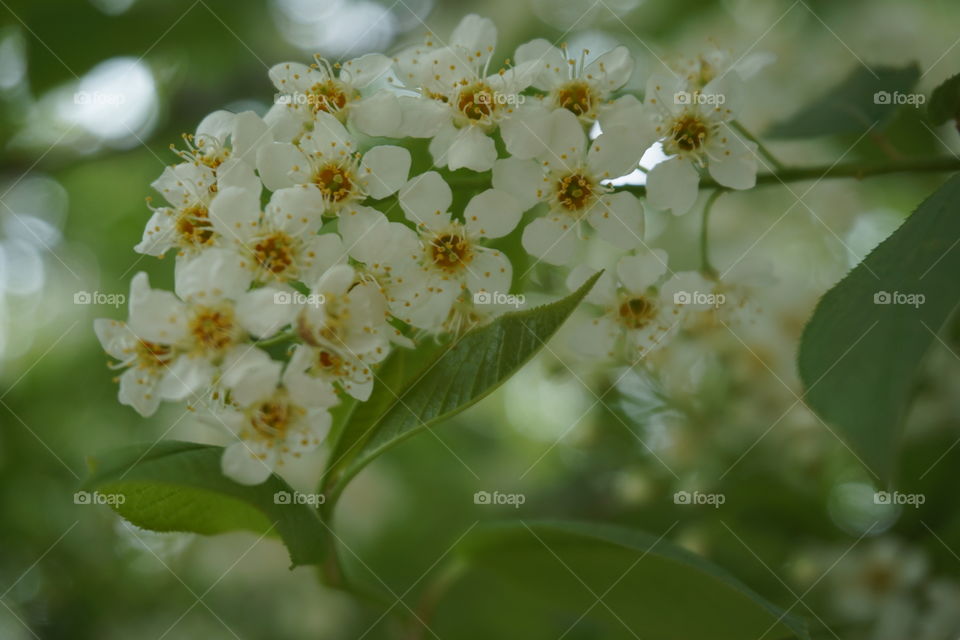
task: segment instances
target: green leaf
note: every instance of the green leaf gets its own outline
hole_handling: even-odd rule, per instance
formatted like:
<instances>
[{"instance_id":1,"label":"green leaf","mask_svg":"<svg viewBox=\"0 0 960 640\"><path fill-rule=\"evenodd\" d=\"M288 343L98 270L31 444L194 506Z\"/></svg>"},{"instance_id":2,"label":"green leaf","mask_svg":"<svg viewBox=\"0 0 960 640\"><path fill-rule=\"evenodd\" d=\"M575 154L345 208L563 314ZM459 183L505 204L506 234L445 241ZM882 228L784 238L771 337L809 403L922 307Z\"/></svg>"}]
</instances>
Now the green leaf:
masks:
<instances>
[{"instance_id":1,"label":"green leaf","mask_svg":"<svg viewBox=\"0 0 960 640\"><path fill-rule=\"evenodd\" d=\"M928 117L932 123L938 125L952 119L957 119L960 114L960 74L956 74L935 88L931 95L927 110Z\"/></svg>"},{"instance_id":2,"label":"green leaf","mask_svg":"<svg viewBox=\"0 0 960 640\"><path fill-rule=\"evenodd\" d=\"M903 67L876 67L871 70L861 65L838 84L816 100L785 120L775 124L767 131L766 135L781 138L800 138L842 134L859 134L890 117L901 105L896 103L895 94L905 95L913 88L920 76L919 66L914 63Z\"/></svg>"},{"instance_id":3,"label":"green leaf","mask_svg":"<svg viewBox=\"0 0 960 640\"><path fill-rule=\"evenodd\" d=\"M123 495L122 504L110 504L122 517L142 528L163 532L176 531L213 535L230 531L245 530L260 534L279 535L288 549L293 566L320 563L324 558L323 545L327 531L314 508L305 504L277 503L274 496L280 491L292 496L295 491L276 474L260 485L248 486L239 484L223 476L220 465L222 447L174 441L163 441L150 445L137 445L116 450L90 460L91 476L81 485L83 490L108 496Z\"/></svg>"},{"instance_id":4,"label":"green leaf","mask_svg":"<svg viewBox=\"0 0 960 640\"><path fill-rule=\"evenodd\" d=\"M325 486L337 486L332 493L335 497L356 473L374 459L403 440L466 409L488 395L532 358L566 320L594 284L600 274L596 274L575 292L558 301L532 309L504 314L489 324L467 333L424 363L418 354L402 352L379 371L372 398L358 406L331 453L332 467L328 470Z\"/></svg>"},{"instance_id":5,"label":"green leaf","mask_svg":"<svg viewBox=\"0 0 960 640\"><path fill-rule=\"evenodd\" d=\"M519 637L544 640L561 637L621 638L741 640L808 638L804 621L777 608L717 566L663 539L621 527L590 523L531 521L479 526L458 547L465 567L440 602L431 625L439 637L455 636L461 638ZM468 606L476 598L482 598L484 607Z\"/></svg>"},{"instance_id":6,"label":"green leaf","mask_svg":"<svg viewBox=\"0 0 960 640\"><path fill-rule=\"evenodd\" d=\"M804 331L799 352L799 368L809 406L837 430L860 459L883 482L889 482L893 474L901 425L905 418L918 364L960 299L960 249L956 245L960 237L960 176L953 177L919 206L903 225L881 244L843 280L824 295ZM894 296L922 296L923 303L913 306L921 297L895 299Z\"/></svg>"}]
</instances>

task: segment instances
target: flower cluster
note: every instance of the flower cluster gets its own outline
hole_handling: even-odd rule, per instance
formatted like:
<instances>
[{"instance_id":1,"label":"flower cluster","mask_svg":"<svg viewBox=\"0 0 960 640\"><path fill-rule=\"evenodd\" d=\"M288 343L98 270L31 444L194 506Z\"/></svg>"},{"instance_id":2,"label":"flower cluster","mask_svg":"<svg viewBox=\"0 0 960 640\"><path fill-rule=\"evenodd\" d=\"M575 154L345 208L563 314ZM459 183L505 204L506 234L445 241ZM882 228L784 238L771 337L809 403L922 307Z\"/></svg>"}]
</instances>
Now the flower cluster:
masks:
<instances>
[{"instance_id":1,"label":"flower cluster","mask_svg":"<svg viewBox=\"0 0 960 640\"><path fill-rule=\"evenodd\" d=\"M282 63L269 70L277 94L267 114L217 112L206 117L177 153L180 162L167 168L152 185L165 202L154 207L136 252L159 257L175 252L175 286L172 292L152 288L144 272L132 278L128 321L96 320L96 332L106 352L118 361L120 401L147 417L164 401L187 401L237 437L223 454L223 472L241 483L258 484L285 461L319 447L331 422L330 411L346 394L362 402L372 394L376 367L394 348L415 348L417 341L459 334L495 317L499 308L484 302L517 288L513 265L496 240L518 232L527 263L570 267L584 256L584 244L597 238L617 266L602 277L587 299L603 312L580 329L575 345L584 355L635 361L666 342L691 312L714 307L697 297L717 292L719 284L694 272L670 273L666 253L644 243L644 204L634 192L615 188L613 180L638 170L643 153L658 144L669 157L647 174L647 206L681 215L693 205L702 173L729 189L751 188L756 177L755 148L730 126L736 114L736 72L712 65L650 78L644 101L623 90L634 72L633 58L622 45L593 59L538 39L521 46L505 68L492 67L497 35L493 22L471 14L462 20L446 42L435 35L390 57L374 53L334 65L319 57L314 64ZM415 159L404 139L424 139L433 167L411 174ZM569 271L567 282L575 288L591 271L581 263Z\"/></svg>"}]
</instances>

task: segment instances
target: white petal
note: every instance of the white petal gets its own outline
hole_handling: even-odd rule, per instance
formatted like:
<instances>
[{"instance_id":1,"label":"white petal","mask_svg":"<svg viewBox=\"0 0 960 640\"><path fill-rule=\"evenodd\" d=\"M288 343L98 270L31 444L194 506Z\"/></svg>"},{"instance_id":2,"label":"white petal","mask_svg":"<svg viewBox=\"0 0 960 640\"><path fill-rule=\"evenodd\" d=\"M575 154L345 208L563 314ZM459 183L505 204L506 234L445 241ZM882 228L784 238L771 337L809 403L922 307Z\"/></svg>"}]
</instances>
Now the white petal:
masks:
<instances>
[{"instance_id":1,"label":"white petal","mask_svg":"<svg viewBox=\"0 0 960 640\"><path fill-rule=\"evenodd\" d=\"M468 203L464 211L464 218L468 232L472 235L477 235L488 238L498 238L508 234L516 227L522 216L522 211L521 207L515 198L506 192L495 189L488 189L473 197Z\"/></svg>"},{"instance_id":2,"label":"white petal","mask_svg":"<svg viewBox=\"0 0 960 640\"><path fill-rule=\"evenodd\" d=\"M481 291L506 294L509 292L512 280L512 266L508 258L502 252L495 250L482 250L477 252L467 269L466 285L473 294Z\"/></svg>"},{"instance_id":3,"label":"white petal","mask_svg":"<svg viewBox=\"0 0 960 640\"><path fill-rule=\"evenodd\" d=\"M156 412L162 399L156 388L159 380L156 376L134 366L123 373L120 377L119 384L118 399L121 404L131 407L144 417L149 417Z\"/></svg>"},{"instance_id":4,"label":"white petal","mask_svg":"<svg viewBox=\"0 0 960 640\"><path fill-rule=\"evenodd\" d=\"M665 114L680 114L686 106L682 100L678 100L678 94L689 89L682 78L676 76L660 73L653 73L648 79L646 87L645 102Z\"/></svg>"},{"instance_id":5,"label":"white petal","mask_svg":"<svg viewBox=\"0 0 960 640\"><path fill-rule=\"evenodd\" d=\"M409 151L402 147L390 145L381 145L371 149L364 154L360 167L360 173L365 182L367 195L375 199L380 199L390 196L403 186L407 179L411 163L411 157Z\"/></svg>"},{"instance_id":6,"label":"white petal","mask_svg":"<svg viewBox=\"0 0 960 640\"><path fill-rule=\"evenodd\" d=\"M640 252L638 255L623 256L617 263L617 274L620 281L627 290L634 294L642 294L660 278L668 269L666 252L661 249Z\"/></svg>"},{"instance_id":7,"label":"white petal","mask_svg":"<svg viewBox=\"0 0 960 640\"><path fill-rule=\"evenodd\" d=\"M139 272L134 277L131 283L129 310L129 326L136 335L147 341L170 345L182 338L186 331L185 316L185 306L172 292L150 289L147 273Z\"/></svg>"},{"instance_id":8,"label":"white petal","mask_svg":"<svg viewBox=\"0 0 960 640\"><path fill-rule=\"evenodd\" d=\"M259 177L255 174L253 164L231 157L224 161L217 169L217 188L218 192L231 187L246 189L256 193L259 198L262 187Z\"/></svg>"},{"instance_id":9,"label":"white petal","mask_svg":"<svg viewBox=\"0 0 960 640\"><path fill-rule=\"evenodd\" d=\"M587 138L581 123L575 115L566 109L557 109L550 114L547 148L540 159L556 170L571 171L577 168L583 159L586 150Z\"/></svg>"},{"instance_id":10,"label":"white petal","mask_svg":"<svg viewBox=\"0 0 960 640\"><path fill-rule=\"evenodd\" d=\"M267 399L275 392L281 374L282 364L274 360L263 350L245 344L235 346L224 357L220 383L231 392L231 399L242 407L251 406Z\"/></svg>"},{"instance_id":11,"label":"white petal","mask_svg":"<svg viewBox=\"0 0 960 640\"><path fill-rule=\"evenodd\" d=\"M374 53L370 53L343 63L340 73L340 79L348 81L354 88L363 88L375 81L388 71L392 65L392 60L385 55Z\"/></svg>"},{"instance_id":12,"label":"white petal","mask_svg":"<svg viewBox=\"0 0 960 640\"><path fill-rule=\"evenodd\" d=\"M489 58L496 44L497 36L497 30L494 24L490 19L481 17L475 14L467 14L460 22L451 34L450 45L462 47L470 54L476 56L483 61Z\"/></svg>"},{"instance_id":13,"label":"white petal","mask_svg":"<svg viewBox=\"0 0 960 640\"><path fill-rule=\"evenodd\" d=\"M622 249L629 250L643 243L644 223L643 209L638 199L630 193L624 192L619 192L602 196L599 202L592 207L588 217L590 223L602 239Z\"/></svg>"},{"instance_id":14,"label":"white petal","mask_svg":"<svg viewBox=\"0 0 960 640\"><path fill-rule=\"evenodd\" d=\"M397 138L412 135L403 130L403 115L399 101L396 95L387 91L380 91L369 97L351 104L349 113L351 121L360 131L370 136L379 137L393 137Z\"/></svg>"},{"instance_id":15,"label":"white petal","mask_svg":"<svg viewBox=\"0 0 960 640\"><path fill-rule=\"evenodd\" d=\"M257 168L264 186L272 191L287 187L294 186L297 182L290 176L297 168L301 172L308 170L309 162L304 154L293 144L275 142L264 146L257 152Z\"/></svg>"},{"instance_id":16,"label":"white petal","mask_svg":"<svg viewBox=\"0 0 960 640\"><path fill-rule=\"evenodd\" d=\"M508 193L516 199L522 210L526 211L544 197L545 187L549 184L540 165L534 161L510 157L496 161L493 168L492 177L492 184L494 188Z\"/></svg>"},{"instance_id":17,"label":"white petal","mask_svg":"<svg viewBox=\"0 0 960 640\"><path fill-rule=\"evenodd\" d=\"M258 193L236 187L231 187L217 193L211 202L208 213L211 223L215 230L227 239L245 241L256 229L258 220L260 216L260 202Z\"/></svg>"},{"instance_id":18,"label":"white petal","mask_svg":"<svg viewBox=\"0 0 960 640\"><path fill-rule=\"evenodd\" d=\"M174 223L175 219L171 209L164 208L154 211L145 228L142 239L133 249L138 253L159 257L175 245L177 231Z\"/></svg>"},{"instance_id":19,"label":"white petal","mask_svg":"<svg viewBox=\"0 0 960 640\"><path fill-rule=\"evenodd\" d=\"M163 376L158 387L158 392L164 400L181 401L197 394L204 394L211 384L215 373L215 367L208 359L189 355L180 355L164 371Z\"/></svg>"},{"instance_id":20,"label":"white petal","mask_svg":"<svg viewBox=\"0 0 960 640\"><path fill-rule=\"evenodd\" d=\"M517 48L514 58L517 64L521 64L535 61L538 72L533 86L542 91L549 91L567 80L568 66L566 59L562 51L544 39L536 39L521 45Z\"/></svg>"},{"instance_id":21,"label":"white petal","mask_svg":"<svg viewBox=\"0 0 960 640\"><path fill-rule=\"evenodd\" d=\"M756 183L757 164L756 145L752 142L743 140L738 133L724 125L717 135L721 136L720 141L727 140L718 149L711 148L708 169L711 176L719 183L730 188L743 190L753 188Z\"/></svg>"},{"instance_id":22,"label":"white petal","mask_svg":"<svg viewBox=\"0 0 960 640\"><path fill-rule=\"evenodd\" d=\"M698 193L699 175L690 162L682 158L675 157L658 164L651 169L647 176L647 198L650 205L657 209L670 210L677 216L688 211L696 201Z\"/></svg>"},{"instance_id":23,"label":"white petal","mask_svg":"<svg viewBox=\"0 0 960 640\"><path fill-rule=\"evenodd\" d=\"M306 244L303 250L301 280L305 282L315 282L321 274L335 264L346 262L347 258L347 251L338 235L333 233L325 233L311 238Z\"/></svg>"},{"instance_id":24,"label":"white petal","mask_svg":"<svg viewBox=\"0 0 960 640\"><path fill-rule=\"evenodd\" d=\"M588 321L577 327L571 335L571 347L586 357L603 359L613 357L617 339L621 333L621 329L613 319L605 315Z\"/></svg>"},{"instance_id":25,"label":"white petal","mask_svg":"<svg viewBox=\"0 0 960 640\"><path fill-rule=\"evenodd\" d=\"M301 113L293 105L282 103L274 103L264 117L264 121L270 129L270 136L274 142L291 142L303 132L305 121Z\"/></svg>"},{"instance_id":26,"label":"white petal","mask_svg":"<svg viewBox=\"0 0 960 640\"><path fill-rule=\"evenodd\" d=\"M638 145L628 137L619 136L615 133L603 133L592 142L588 154L588 166L592 175L601 180L612 179L625 175L636 169L646 148Z\"/></svg>"},{"instance_id":27,"label":"white petal","mask_svg":"<svg viewBox=\"0 0 960 640\"><path fill-rule=\"evenodd\" d=\"M566 264L573 257L576 246L576 231L570 218L566 216L549 216L535 219L523 230L522 243L527 252L545 262L556 265Z\"/></svg>"},{"instance_id":28,"label":"white petal","mask_svg":"<svg viewBox=\"0 0 960 640\"><path fill-rule=\"evenodd\" d=\"M254 164L258 149L268 143L272 142L272 136L268 126L254 111L245 111L236 115L233 126L232 145L234 156L250 164ZM218 167L218 176L221 171Z\"/></svg>"},{"instance_id":29,"label":"white petal","mask_svg":"<svg viewBox=\"0 0 960 640\"><path fill-rule=\"evenodd\" d=\"M278 290L271 287L263 287L238 296L236 307L237 320L244 329L257 338L265 338L277 333L280 329L293 321L296 307L288 303L286 298L278 294Z\"/></svg>"},{"instance_id":30,"label":"white petal","mask_svg":"<svg viewBox=\"0 0 960 640\"><path fill-rule=\"evenodd\" d=\"M633 72L634 61L627 47L621 45L612 50L601 55L584 69L583 76L588 82L595 83L604 91L610 92L620 88L628 82Z\"/></svg>"},{"instance_id":31,"label":"white petal","mask_svg":"<svg viewBox=\"0 0 960 640\"><path fill-rule=\"evenodd\" d=\"M550 136L550 115L551 111L539 104L522 105L500 123L500 132L506 147L511 156L521 159L532 159L544 156L547 152Z\"/></svg>"},{"instance_id":32,"label":"white petal","mask_svg":"<svg viewBox=\"0 0 960 640\"><path fill-rule=\"evenodd\" d=\"M399 202L408 219L416 223L423 223L432 228L436 226L435 221L444 217L452 202L452 192L450 187L436 171L430 171L414 177L399 191Z\"/></svg>"},{"instance_id":33,"label":"white petal","mask_svg":"<svg viewBox=\"0 0 960 640\"><path fill-rule=\"evenodd\" d=\"M94 321L94 330L102 347L107 354L116 359L122 361L127 359L139 341L137 337L125 323L110 319L100 318Z\"/></svg>"},{"instance_id":34,"label":"white petal","mask_svg":"<svg viewBox=\"0 0 960 640\"><path fill-rule=\"evenodd\" d=\"M460 130L453 140L447 152L446 162L451 170L466 168L479 172L490 170L497 158L497 154L494 141L477 126L468 126Z\"/></svg>"},{"instance_id":35,"label":"white petal","mask_svg":"<svg viewBox=\"0 0 960 640\"><path fill-rule=\"evenodd\" d=\"M407 96L402 96L397 99L401 112L402 120L399 137L428 138L435 136L445 124L450 124L450 108L446 105L435 100L427 98Z\"/></svg>"},{"instance_id":36,"label":"white petal","mask_svg":"<svg viewBox=\"0 0 960 640\"><path fill-rule=\"evenodd\" d=\"M291 94L298 91L304 92L317 83L327 79L327 73L322 69L315 69L303 64L295 62L287 62L275 65L269 69L268 74L275 87L281 92Z\"/></svg>"},{"instance_id":37,"label":"white petal","mask_svg":"<svg viewBox=\"0 0 960 640\"><path fill-rule=\"evenodd\" d=\"M587 294L585 300L591 303L601 305L610 305L616 299L615 282L609 271L604 271ZM591 277L598 271L586 265L581 264L575 266L570 272L566 281L567 288L571 291L576 291Z\"/></svg>"},{"instance_id":38,"label":"white petal","mask_svg":"<svg viewBox=\"0 0 960 640\"><path fill-rule=\"evenodd\" d=\"M225 449L221 461L221 471L227 477L243 485L258 485L266 481L271 475L274 462L275 454L272 450L259 453L265 458L261 458L244 442L236 442Z\"/></svg>"},{"instance_id":39,"label":"white petal","mask_svg":"<svg viewBox=\"0 0 960 640\"><path fill-rule=\"evenodd\" d=\"M225 249L209 249L194 257L182 258L175 265L175 290L181 299L197 303L209 304L226 298L234 300L249 287L252 276L243 266L238 254Z\"/></svg>"},{"instance_id":40,"label":"white petal","mask_svg":"<svg viewBox=\"0 0 960 640\"><path fill-rule=\"evenodd\" d=\"M197 127L196 134L197 138L206 137L210 137L220 141L224 140L232 133L234 121L236 114L225 110L218 110L206 115Z\"/></svg>"},{"instance_id":41,"label":"white petal","mask_svg":"<svg viewBox=\"0 0 960 640\"><path fill-rule=\"evenodd\" d=\"M284 386L288 391L292 400L298 405L306 407L331 407L338 404L339 399L330 380L311 375L298 367L289 367L283 376ZM297 345L298 352L308 355L314 353L313 349L302 345Z\"/></svg>"},{"instance_id":42,"label":"white petal","mask_svg":"<svg viewBox=\"0 0 960 640\"><path fill-rule=\"evenodd\" d=\"M304 135L300 143L303 150L308 153L317 153L329 158L338 158L353 152L355 145L346 129L337 117L327 112L321 111L314 116L314 126L311 132Z\"/></svg>"},{"instance_id":43,"label":"white petal","mask_svg":"<svg viewBox=\"0 0 960 640\"><path fill-rule=\"evenodd\" d=\"M299 186L281 189L274 192L265 210L266 217L270 222L270 226L295 236L317 232L323 224L322 216L325 206L321 193L316 189L301 185Z\"/></svg>"}]
</instances>

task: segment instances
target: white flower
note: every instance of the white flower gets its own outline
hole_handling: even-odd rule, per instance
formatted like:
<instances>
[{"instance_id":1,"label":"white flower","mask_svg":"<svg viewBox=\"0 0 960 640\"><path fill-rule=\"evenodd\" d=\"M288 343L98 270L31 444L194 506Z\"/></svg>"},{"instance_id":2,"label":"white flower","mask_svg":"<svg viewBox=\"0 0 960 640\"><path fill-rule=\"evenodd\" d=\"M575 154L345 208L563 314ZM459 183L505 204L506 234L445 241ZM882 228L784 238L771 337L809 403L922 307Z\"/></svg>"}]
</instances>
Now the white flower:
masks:
<instances>
[{"instance_id":1,"label":"white flower","mask_svg":"<svg viewBox=\"0 0 960 640\"><path fill-rule=\"evenodd\" d=\"M407 298L407 292L415 283L415 279L408 277L419 272L420 241L417 234L402 223L389 221L383 213L369 207L357 206L342 211L338 224L338 229L351 258L362 263L362 276L372 279L377 283L389 306L396 313L403 305L402 301Z\"/></svg>"},{"instance_id":2,"label":"white flower","mask_svg":"<svg viewBox=\"0 0 960 640\"><path fill-rule=\"evenodd\" d=\"M322 112L333 114L344 124L351 123L364 133L373 136L392 135L400 125L401 115L394 94L384 90L372 91L375 84L389 72L393 61L384 55L372 53L345 62L332 64L316 55L316 63L309 66L293 62L277 64L268 72L278 92L274 105L265 117L278 140L290 142L312 127L316 114Z\"/></svg>"},{"instance_id":3,"label":"white flower","mask_svg":"<svg viewBox=\"0 0 960 640\"><path fill-rule=\"evenodd\" d=\"M218 110L205 117L198 126L195 134L183 136L188 148L177 152L185 161L205 166L215 171L219 177L229 172L239 162L251 168L255 166L256 154L260 148L273 140L270 131L266 123L252 111L247 111L237 114L223 110Z\"/></svg>"},{"instance_id":4,"label":"white flower","mask_svg":"<svg viewBox=\"0 0 960 640\"><path fill-rule=\"evenodd\" d=\"M622 257L618 262L616 280L604 272L587 297L587 301L604 307L604 314L577 328L572 337L572 347L587 357L602 359L613 358L624 358L629 362L633 362L662 347L679 328L683 317L683 307L674 303L673 295L668 296L663 292L670 282L658 291L655 286L667 270L667 253L659 249ZM568 279L568 287L575 290L592 274L589 268L582 266L573 270Z\"/></svg>"},{"instance_id":5,"label":"white flower","mask_svg":"<svg viewBox=\"0 0 960 640\"><path fill-rule=\"evenodd\" d=\"M545 39L537 39L519 46L514 57L518 65L532 63L537 73L532 86L547 93L546 103L551 109L560 108L566 109L585 122L591 122L597 119L599 111L610 98L612 93L627 83L633 73L634 61L627 48L621 45L601 55L590 63L586 65L587 50L583 50L579 59L571 58L565 46L558 48Z\"/></svg>"},{"instance_id":6,"label":"white flower","mask_svg":"<svg viewBox=\"0 0 960 640\"><path fill-rule=\"evenodd\" d=\"M646 147L630 137L605 132L588 145L587 137L578 118L564 108L553 112L546 118L550 129L549 141L542 153L540 162L511 158L496 161L493 170L493 186L514 196L525 210L540 202L549 203L548 215L536 219L523 230L523 246L533 256L553 264L564 264L572 258L578 236L582 235L581 223L589 223L603 239L622 249L631 249L642 243L644 228L643 209L639 199L627 192L615 192L603 182L629 173L636 167Z\"/></svg>"},{"instance_id":7,"label":"white flower","mask_svg":"<svg viewBox=\"0 0 960 640\"><path fill-rule=\"evenodd\" d=\"M437 331L444 325L455 302L465 292L496 292L507 294L512 278L512 267L507 257L499 251L482 246L480 239L503 237L515 228L522 214L519 204L511 195L495 189L489 189L471 198L464 210L463 221L454 220L448 210L452 202L452 191L437 172L428 172L410 181L400 192L399 199L406 216L418 225L420 241L415 258L416 267L405 275L408 285L403 291L394 293L400 298L399 304L394 304L395 314L406 322L428 331Z\"/></svg>"},{"instance_id":8,"label":"white flower","mask_svg":"<svg viewBox=\"0 0 960 640\"><path fill-rule=\"evenodd\" d=\"M170 205L153 209L153 214L147 224L141 242L133 248L139 253L161 257L171 248L178 248L180 254L187 255L221 243L221 235L215 227L210 211L213 202L221 192L229 189L244 190L252 200L259 201L261 184L252 167L243 162L228 160L229 170L216 171L205 164L190 162L167 167L162 174L152 185L167 201Z\"/></svg>"},{"instance_id":9,"label":"white flower","mask_svg":"<svg viewBox=\"0 0 960 640\"><path fill-rule=\"evenodd\" d=\"M250 270L255 282L282 285L292 281L313 282L330 266L345 257L339 237L333 233L318 234L322 221L322 204L312 189L301 186L277 190L261 215L259 200L250 199L248 192L232 188L220 193L210 208L215 229L224 228L222 234L231 236L233 248L240 254L242 265Z\"/></svg>"},{"instance_id":10,"label":"white flower","mask_svg":"<svg viewBox=\"0 0 960 640\"><path fill-rule=\"evenodd\" d=\"M303 394L295 387L288 387L289 369L281 376L278 368L271 368L269 375L264 376L259 386L262 392L250 398L249 402L235 402L227 404L215 411L216 420L229 428L238 440L226 448L221 459L222 473L240 484L254 485L264 482L273 471L281 467L287 462L319 447L330 427L332 420L325 403L328 398Z\"/></svg>"},{"instance_id":11,"label":"white flower","mask_svg":"<svg viewBox=\"0 0 960 640\"><path fill-rule=\"evenodd\" d=\"M860 549L856 549L843 557L829 576L834 588L833 605L846 619L859 620L868 620L878 615L889 605L923 580L927 573L928 562L921 550L908 547L897 540L889 538L881 538Z\"/></svg>"},{"instance_id":12,"label":"white flower","mask_svg":"<svg viewBox=\"0 0 960 640\"><path fill-rule=\"evenodd\" d=\"M502 119L510 115L525 98L519 94L533 81L533 62L488 75L490 58L496 44L497 32L491 20L471 14L465 17L454 30L449 43L439 47L436 36L429 37L425 45L409 48L396 57L400 80L408 86L420 89L421 97L401 97L402 118L401 131L406 136L432 138L430 149L436 165L454 170L465 167L475 171L489 170L497 156L494 140L489 137Z\"/></svg>"},{"instance_id":13,"label":"white flower","mask_svg":"<svg viewBox=\"0 0 960 640\"><path fill-rule=\"evenodd\" d=\"M734 119L738 110L734 76L729 74L719 77L700 89L688 85L683 78L655 74L648 80L646 102L654 111L652 116L664 151L671 158L654 166L647 176L647 198L652 206L679 214L687 212L696 201L700 176L698 169L706 169L717 183L733 189L749 189L755 185L757 168L756 144L741 137L728 123Z\"/></svg>"},{"instance_id":14,"label":"white flower","mask_svg":"<svg viewBox=\"0 0 960 640\"><path fill-rule=\"evenodd\" d=\"M264 186L273 191L298 185L307 185L316 202L308 208L323 208L327 214L335 214L348 205L360 203L368 197L381 199L393 194L406 182L411 162L409 151L401 147L389 145L375 146L362 155L356 151L356 144L336 117L326 112L318 112L312 132L302 135L298 146L290 143L272 143L262 148L258 156L257 163Z\"/></svg>"},{"instance_id":15,"label":"white flower","mask_svg":"<svg viewBox=\"0 0 960 640\"><path fill-rule=\"evenodd\" d=\"M388 324L387 304L377 283L363 278L348 265L335 265L324 274L311 290L311 297L301 309L297 321L298 332L304 343L296 346L288 366L288 388L296 388L311 395L321 395L335 383L345 392L360 400L369 398L373 385L372 366L387 357L391 348L391 337L398 332Z\"/></svg>"},{"instance_id":16,"label":"white flower","mask_svg":"<svg viewBox=\"0 0 960 640\"><path fill-rule=\"evenodd\" d=\"M118 377L119 387L119 400L121 404L131 406L141 415L147 417L155 413L161 400L158 387L167 372L168 365L174 357L173 349L169 344L155 343L139 337L134 326L114 320L101 318L94 321L94 329L102 346L107 353L118 361L112 368L127 369ZM130 297L133 305L133 290ZM135 276L134 283L139 282Z\"/></svg>"},{"instance_id":17,"label":"white flower","mask_svg":"<svg viewBox=\"0 0 960 640\"><path fill-rule=\"evenodd\" d=\"M220 249L211 249L194 258L177 263L175 277L177 298L168 292L150 290L144 273L137 296L143 301L135 306L133 292L131 298L131 325L141 327L141 336L152 342L173 345L177 357L169 364L168 373L160 384L161 395L168 400L182 400L208 387L218 374L223 363L235 357L236 353L252 348L247 342L249 337L261 338L268 337L290 322L291 308L275 302L275 290L266 287L249 291L250 275L240 264L234 253Z\"/></svg>"}]
</instances>

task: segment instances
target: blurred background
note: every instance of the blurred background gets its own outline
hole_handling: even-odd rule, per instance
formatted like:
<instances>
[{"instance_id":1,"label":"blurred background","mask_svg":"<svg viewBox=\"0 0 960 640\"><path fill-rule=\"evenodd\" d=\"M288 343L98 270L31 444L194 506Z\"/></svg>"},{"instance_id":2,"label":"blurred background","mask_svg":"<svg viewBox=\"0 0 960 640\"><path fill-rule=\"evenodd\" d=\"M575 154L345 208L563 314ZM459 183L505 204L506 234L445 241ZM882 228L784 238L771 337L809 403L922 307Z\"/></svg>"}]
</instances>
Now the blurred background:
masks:
<instances>
[{"instance_id":1,"label":"blurred background","mask_svg":"<svg viewBox=\"0 0 960 640\"><path fill-rule=\"evenodd\" d=\"M0 639L224 638L399 638L393 618L320 586L311 568L290 571L281 543L239 533L212 539L140 531L123 524L108 508L73 503L89 455L121 445L170 438L216 442L218 436L179 407L167 406L149 420L118 404L111 371L91 329L94 317L125 318L125 305L116 303L136 271L146 270L155 286L171 286L173 265L133 253L148 216L149 183L175 158L169 148L213 109L266 111L274 92L266 71L279 61L309 61L315 52L337 61L420 41L428 25L444 37L463 15L476 10L499 25L498 61L527 39L542 37L600 53L622 42L638 62L630 88L640 91L650 71L717 46L750 64L749 98L741 122L758 134L861 65L920 63L924 93L960 69L956 2L785 0L486 0L248 0L0 0L0 537ZM799 402L794 357L799 334L818 297L892 230L945 177L933 175L769 187L721 198L713 214L713 262L750 293L750 317L735 334L719 325L680 338L647 370L591 370L569 354L563 334L506 386L434 433L410 440L367 469L344 496L336 518L348 563L360 579L416 601L424 572L476 522L502 517L591 519L628 525L674 540L720 564L770 600L797 613L830 625L823 637L948 639L960 636L960 522L953 471L960 460L960 331L948 332L927 359L902 454L900 489L925 495L922 508L874 504L871 480L842 443ZM957 132L949 126L932 129L907 108L880 135L771 144L785 162L802 165L903 156L944 156L960 150ZM676 219L652 215L647 242L670 250L672 269L697 267L697 215ZM562 293L563 274L537 267L528 284L545 299ZM473 504L477 490L525 494L522 507ZM724 494L722 507L674 504L679 490ZM307 490L315 484L322 452L291 472L292 484ZM583 623L569 637L603 637ZM441 625L457 619L457 610L445 612Z\"/></svg>"}]
</instances>

